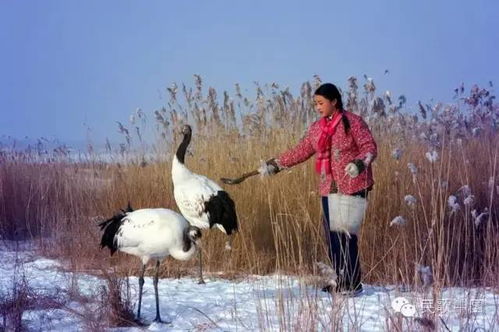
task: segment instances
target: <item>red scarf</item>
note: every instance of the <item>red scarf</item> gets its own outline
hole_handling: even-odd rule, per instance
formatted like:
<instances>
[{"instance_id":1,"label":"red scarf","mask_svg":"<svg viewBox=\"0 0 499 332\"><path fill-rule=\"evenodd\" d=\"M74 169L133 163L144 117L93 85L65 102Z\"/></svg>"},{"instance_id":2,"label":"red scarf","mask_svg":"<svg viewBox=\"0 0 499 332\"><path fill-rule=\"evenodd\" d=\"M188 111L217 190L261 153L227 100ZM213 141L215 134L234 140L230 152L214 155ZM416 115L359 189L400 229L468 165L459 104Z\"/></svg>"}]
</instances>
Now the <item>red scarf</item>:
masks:
<instances>
[{"instance_id":1,"label":"red scarf","mask_svg":"<svg viewBox=\"0 0 499 332\"><path fill-rule=\"evenodd\" d=\"M322 117L319 123L321 131L321 135L318 142L318 146L319 150L316 161L316 172L320 174L322 173L329 174L331 173L330 158L331 160L331 144L332 138L340 121L342 117L342 112L336 111L333 116L332 119L328 119L328 117Z\"/></svg>"}]
</instances>

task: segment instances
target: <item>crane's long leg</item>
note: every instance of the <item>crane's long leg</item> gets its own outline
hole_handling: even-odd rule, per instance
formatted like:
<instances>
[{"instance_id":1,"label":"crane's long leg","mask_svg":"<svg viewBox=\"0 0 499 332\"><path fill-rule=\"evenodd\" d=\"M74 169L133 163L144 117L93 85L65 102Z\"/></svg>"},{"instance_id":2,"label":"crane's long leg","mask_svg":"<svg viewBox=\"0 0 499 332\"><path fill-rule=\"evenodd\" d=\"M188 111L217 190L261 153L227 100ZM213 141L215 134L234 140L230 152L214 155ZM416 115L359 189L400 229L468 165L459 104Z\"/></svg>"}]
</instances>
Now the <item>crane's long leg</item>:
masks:
<instances>
[{"instance_id":1,"label":"crane's long leg","mask_svg":"<svg viewBox=\"0 0 499 332\"><path fill-rule=\"evenodd\" d=\"M147 265L142 263L141 269L141 273L139 279L139 300L138 309L137 320L140 320L141 311L142 293L144 281L144 275L146 267L146 266Z\"/></svg>"},{"instance_id":2,"label":"crane's long leg","mask_svg":"<svg viewBox=\"0 0 499 332\"><path fill-rule=\"evenodd\" d=\"M225 250L232 250L233 236L235 235L230 235L227 240L225 246Z\"/></svg>"},{"instance_id":3,"label":"crane's long leg","mask_svg":"<svg viewBox=\"0 0 499 332\"><path fill-rule=\"evenodd\" d=\"M155 292L156 308L156 318L153 320L156 322L162 323L162 321L160 315L159 304L158 285L158 278L160 262L161 261L157 260L155 274L153 282Z\"/></svg>"},{"instance_id":4,"label":"crane's long leg","mask_svg":"<svg viewBox=\"0 0 499 332\"><path fill-rule=\"evenodd\" d=\"M198 248L199 270L199 279L198 284L205 284L205 282L203 278L202 269L202 247Z\"/></svg>"}]
</instances>

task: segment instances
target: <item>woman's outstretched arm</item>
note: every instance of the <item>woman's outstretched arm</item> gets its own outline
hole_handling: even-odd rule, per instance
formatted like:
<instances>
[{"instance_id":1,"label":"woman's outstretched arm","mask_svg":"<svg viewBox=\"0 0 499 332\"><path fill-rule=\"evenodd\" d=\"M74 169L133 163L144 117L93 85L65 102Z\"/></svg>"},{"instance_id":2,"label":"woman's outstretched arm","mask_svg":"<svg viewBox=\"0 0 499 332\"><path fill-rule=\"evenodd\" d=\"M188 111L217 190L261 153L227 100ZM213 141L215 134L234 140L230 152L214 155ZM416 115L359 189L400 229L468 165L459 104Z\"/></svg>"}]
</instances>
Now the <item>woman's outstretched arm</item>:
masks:
<instances>
[{"instance_id":1,"label":"woman's outstretched arm","mask_svg":"<svg viewBox=\"0 0 499 332\"><path fill-rule=\"evenodd\" d=\"M311 142L311 127L297 145L281 154L277 157L277 161L279 165L283 167L288 168L292 167L309 159L316 152Z\"/></svg>"}]
</instances>

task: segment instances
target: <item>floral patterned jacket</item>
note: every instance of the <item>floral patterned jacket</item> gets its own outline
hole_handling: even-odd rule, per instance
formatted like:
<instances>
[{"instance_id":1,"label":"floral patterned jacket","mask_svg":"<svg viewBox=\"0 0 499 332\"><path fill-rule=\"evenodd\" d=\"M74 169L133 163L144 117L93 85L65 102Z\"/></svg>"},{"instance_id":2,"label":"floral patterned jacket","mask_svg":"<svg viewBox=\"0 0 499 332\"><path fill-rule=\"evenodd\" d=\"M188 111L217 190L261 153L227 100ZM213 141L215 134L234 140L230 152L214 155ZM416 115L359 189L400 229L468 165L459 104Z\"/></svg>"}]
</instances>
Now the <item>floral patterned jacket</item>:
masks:
<instances>
[{"instance_id":1,"label":"floral patterned jacket","mask_svg":"<svg viewBox=\"0 0 499 332\"><path fill-rule=\"evenodd\" d=\"M360 116L344 110L342 116L346 117L350 125L348 133L345 132L344 121L340 122L332 138L331 156L330 160L331 174L320 174L319 192L321 196L326 196L330 193L338 192L345 194L352 194L371 187L374 183L373 178L371 164L377 155L377 146L367 125ZM277 159L278 163L285 168L291 167L307 160L318 151L318 141L321 134L321 130L319 126L319 121L315 121L309 128L307 132L300 142L294 147L280 155ZM346 165L355 160L362 161L365 167L357 177L351 178L345 171Z\"/></svg>"}]
</instances>

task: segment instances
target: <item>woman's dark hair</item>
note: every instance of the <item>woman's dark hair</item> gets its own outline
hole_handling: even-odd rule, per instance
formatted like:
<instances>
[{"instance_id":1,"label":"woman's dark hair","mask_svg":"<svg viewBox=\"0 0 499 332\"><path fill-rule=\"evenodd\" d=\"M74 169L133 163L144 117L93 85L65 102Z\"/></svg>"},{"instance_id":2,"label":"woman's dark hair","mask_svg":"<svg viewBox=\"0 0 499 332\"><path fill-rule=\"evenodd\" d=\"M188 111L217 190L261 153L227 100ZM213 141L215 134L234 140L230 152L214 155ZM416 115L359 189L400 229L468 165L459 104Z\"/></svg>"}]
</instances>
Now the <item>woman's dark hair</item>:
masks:
<instances>
[{"instance_id":1,"label":"woman's dark hair","mask_svg":"<svg viewBox=\"0 0 499 332\"><path fill-rule=\"evenodd\" d=\"M314 95L319 95L331 101L336 100L336 107L342 112L344 112L342 99L341 94L338 88L334 84L330 83L326 83L319 86L315 91ZM350 124L346 116L342 116L342 120L344 127L346 133L348 133L350 128Z\"/></svg>"},{"instance_id":2,"label":"woman's dark hair","mask_svg":"<svg viewBox=\"0 0 499 332\"><path fill-rule=\"evenodd\" d=\"M336 106L339 110L343 111L343 104L341 95L339 90L334 84L330 83L326 83L321 85L316 89L314 95L319 95L331 101L336 100Z\"/></svg>"}]
</instances>

